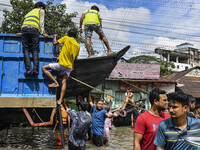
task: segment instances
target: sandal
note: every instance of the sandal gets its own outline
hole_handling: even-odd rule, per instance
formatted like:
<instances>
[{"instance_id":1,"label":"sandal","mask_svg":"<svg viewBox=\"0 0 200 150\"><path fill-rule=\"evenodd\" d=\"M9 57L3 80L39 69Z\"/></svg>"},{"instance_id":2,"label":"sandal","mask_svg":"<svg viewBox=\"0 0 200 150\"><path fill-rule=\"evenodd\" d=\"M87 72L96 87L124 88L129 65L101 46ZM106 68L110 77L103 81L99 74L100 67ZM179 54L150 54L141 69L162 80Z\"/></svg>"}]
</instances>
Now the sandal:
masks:
<instances>
[{"instance_id":1,"label":"sandal","mask_svg":"<svg viewBox=\"0 0 200 150\"><path fill-rule=\"evenodd\" d=\"M33 72L32 71L28 71L24 73L25 76L29 75L33 75Z\"/></svg>"},{"instance_id":2,"label":"sandal","mask_svg":"<svg viewBox=\"0 0 200 150\"><path fill-rule=\"evenodd\" d=\"M38 71L34 70L33 73L33 75L38 75L39 74Z\"/></svg>"}]
</instances>

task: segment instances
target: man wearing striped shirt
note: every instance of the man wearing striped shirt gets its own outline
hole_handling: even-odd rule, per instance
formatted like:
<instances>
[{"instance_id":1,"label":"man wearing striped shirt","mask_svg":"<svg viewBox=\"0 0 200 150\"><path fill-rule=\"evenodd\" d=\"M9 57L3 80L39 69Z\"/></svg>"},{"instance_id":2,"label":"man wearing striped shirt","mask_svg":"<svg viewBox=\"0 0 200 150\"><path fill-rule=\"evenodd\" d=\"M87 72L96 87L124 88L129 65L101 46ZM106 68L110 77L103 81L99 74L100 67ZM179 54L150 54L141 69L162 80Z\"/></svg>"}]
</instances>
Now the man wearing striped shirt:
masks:
<instances>
[{"instance_id":1,"label":"man wearing striped shirt","mask_svg":"<svg viewBox=\"0 0 200 150\"><path fill-rule=\"evenodd\" d=\"M184 139L188 137L199 137L200 135L200 120L198 119L193 118L189 117L186 115L187 109L189 103L189 99L187 95L179 91L180 92L175 92L168 94L169 106L170 110L171 118L164 120L160 122L154 142L154 143L157 147L155 148L158 150L195 150L200 149L200 148L192 145L186 142L185 141Z\"/></svg>"}]
</instances>

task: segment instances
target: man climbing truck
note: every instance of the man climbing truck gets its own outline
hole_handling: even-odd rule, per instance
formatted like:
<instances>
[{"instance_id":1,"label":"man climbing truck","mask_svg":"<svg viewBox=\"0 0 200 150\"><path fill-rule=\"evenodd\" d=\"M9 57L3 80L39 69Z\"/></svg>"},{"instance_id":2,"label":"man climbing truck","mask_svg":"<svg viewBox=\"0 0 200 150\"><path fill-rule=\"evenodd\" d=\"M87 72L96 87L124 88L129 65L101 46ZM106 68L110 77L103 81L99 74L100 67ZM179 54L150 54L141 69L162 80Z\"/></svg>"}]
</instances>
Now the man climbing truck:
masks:
<instances>
[{"instance_id":1,"label":"man climbing truck","mask_svg":"<svg viewBox=\"0 0 200 150\"><path fill-rule=\"evenodd\" d=\"M53 45L63 44L62 49L59 55L59 59L58 63L53 63L46 65L42 67L42 70L44 73L46 75L54 82L48 85L50 87L59 87L59 83L56 80L48 70L52 70L59 71L60 74L63 75L61 91L60 97L57 103L60 105L62 103L63 99L66 89L66 85L67 79L74 68L74 62L76 58L79 54L80 46L76 41L77 33L76 29L70 29L68 32L68 36L65 36L63 37L58 40L55 38L57 38L57 34L54 34Z\"/></svg>"},{"instance_id":2,"label":"man climbing truck","mask_svg":"<svg viewBox=\"0 0 200 150\"><path fill-rule=\"evenodd\" d=\"M22 27L22 33L17 33L18 37L22 35L22 41L24 57L24 61L26 68L26 73L25 71L24 75L38 75L39 61L38 57L39 49L39 33L45 37L46 39L48 36L49 35L45 33L44 26L44 19L45 13L44 8L45 10L45 4L41 2L37 2L35 5L33 10L28 13L25 17ZM31 47L31 51L33 59L33 69L32 67L30 57L30 45Z\"/></svg>"},{"instance_id":3,"label":"man climbing truck","mask_svg":"<svg viewBox=\"0 0 200 150\"><path fill-rule=\"evenodd\" d=\"M80 32L82 33L83 30L82 29L83 20L85 19L84 23L84 27L86 42L86 47L88 54L88 58L92 57L91 56L91 50L90 52L91 42L92 32L94 31L98 34L100 39L103 40L103 41L106 46L108 50L108 54L112 54L113 53L110 48L108 41L105 35L102 30L102 22L100 16L100 12L98 7L94 5L94 6L91 7L91 9L86 10L85 13L83 13L80 19Z\"/></svg>"}]
</instances>

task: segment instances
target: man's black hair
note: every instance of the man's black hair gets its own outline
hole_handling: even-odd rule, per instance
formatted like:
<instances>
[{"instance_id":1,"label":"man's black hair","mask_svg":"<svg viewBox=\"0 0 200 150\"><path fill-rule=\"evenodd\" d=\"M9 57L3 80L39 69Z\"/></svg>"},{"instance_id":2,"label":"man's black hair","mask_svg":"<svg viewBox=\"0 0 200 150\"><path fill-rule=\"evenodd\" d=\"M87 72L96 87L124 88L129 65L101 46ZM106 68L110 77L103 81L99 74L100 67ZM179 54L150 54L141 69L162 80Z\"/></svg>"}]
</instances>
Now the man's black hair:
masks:
<instances>
[{"instance_id":1,"label":"man's black hair","mask_svg":"<svg viewBox=\"0 0 200 150\"><path fill-rule=\"evenodd\" d=\"M71 37L76 38L77 36L77 30L75 29L70 29L68 32L68 36Z\"/></svg>"},{"instance_id":2,"label":"man's black hair","mask_svg":"<svg viewBox=\"0 0 200 150\"><path fill-rule=\"evenodd\" d=\"M99 98L96 100L96 104L97 103L100 101L104 102L103 99Z\"/></svg>"},{"instance_id":3,"label":"man's black hair","mask_svg":"<svg viewBox=\"0 0 200 150\"><path fill-rule=\"evenodd\" d=\"M35 2L34 8L38 8L43 7L44 10L45 8L45 4L42 2L37 2L36 4Z\"/></svg>"},{"instance_id":4,"label":"man's black hair","mask_svg":"<svg viewBox=\"0 0 200 150\"><path fill-rule=\"evenodd\" d=\"M88 107L88 103L83 101L81 101L81 103L80 101L78 105L82 108L81 109L82 111L86 111Z\"/></svg>"},{"instance_id":5,"label":"man's black hair","mask_svg":"<svg viewBox=\"0 0 200 150\"><path fill-rule=\"evenodd\" d=\"M191 95L189 94L187 95L189 99L189 104L192 103L196 102L196 99Z\"/></svg>"},{"instance_id":6,"label":"man's black hair","mask_svg":"<svg viewBox=\"0 0 200 150\"><path fill-rule=\"evenodd\" d=\"M99 8L95 5L94 4L91 8L92 10L96 10L99 11Z\"/></svg>"},{"instance_id":7,"label":"man's black hair","mask_svg":"<svg viewBox=\"0 0 200 150\"><path fill-rule=\"evenodd\" d=\"M168 94L167 97L168 97L168 101L172 101L175 102L176 101L181 103L183 107L184 106L187 105L188 107L189 103L189 100L188 95L184 93L181 91L176 91L178 92L173 92Z\"/></svg>"},{"instance_id":8,"label":"man's black hair","mask_svg":"<svg viewBox=\"0 0 200 150\"><path fill-rule=\"evenodd\" d=\"M158 102L160 99L160 94L165 94L167 93L163 90L157 89L159 88L155 88L150 92L149 97L149 99L152 106L154 103L155 98Z\"/></svg>"},{"instance_id":9,"label":"man's black hair","mask_svg":"<svg viewBox=\"0 0 200 150\"><path fill-rule=\"evenodd\" d=\"M197 104L195 107L195 109L199 109L200 108L200 104Z\"/></svg>"}]
</instances>

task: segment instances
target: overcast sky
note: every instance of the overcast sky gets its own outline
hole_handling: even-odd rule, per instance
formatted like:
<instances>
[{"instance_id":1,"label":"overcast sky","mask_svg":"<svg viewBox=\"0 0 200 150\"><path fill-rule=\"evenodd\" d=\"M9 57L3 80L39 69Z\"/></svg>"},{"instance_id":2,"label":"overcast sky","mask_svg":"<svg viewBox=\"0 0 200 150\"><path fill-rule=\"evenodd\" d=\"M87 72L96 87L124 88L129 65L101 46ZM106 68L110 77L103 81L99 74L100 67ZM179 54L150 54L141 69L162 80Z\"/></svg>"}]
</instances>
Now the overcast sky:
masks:
<instances>
[{"instance_id":1,"label":"overcast sky","mask_svg":"<svg viewBox=\"0 0 200 150\"><path fill-rule=\"evenodd\" d=\"M126 55L126 58L129 58L133 56L142 54L151 55L155 55L153 52L156 47L160 47L173 50L179 44L184 42L188 42L194 44L195 49L200 47L200 18L200 0L132 0L65 0L58 0L54 3L65 3L67 6L66 12L71 13L75 11L79 13L74 20L79 27L79 20L81 15L85 10L90 8L92 5L96 5L100 8L101 16L103 23L103 30L108 39L112 50L116 52L118 51L127 45L131 45L131 49L129 51ZM94 32L92 40L94 48L101 52L99 55L105 55L104 47L96 34ZM0 4L9 4L9 1L5 1L0 0ZM84 45L81 45L81 50L85 51ZM0 14L0 19L2 19L2 10ZM1 9L6 6L1 5Z\"/></svg>"}]
</instances>

